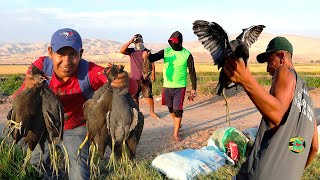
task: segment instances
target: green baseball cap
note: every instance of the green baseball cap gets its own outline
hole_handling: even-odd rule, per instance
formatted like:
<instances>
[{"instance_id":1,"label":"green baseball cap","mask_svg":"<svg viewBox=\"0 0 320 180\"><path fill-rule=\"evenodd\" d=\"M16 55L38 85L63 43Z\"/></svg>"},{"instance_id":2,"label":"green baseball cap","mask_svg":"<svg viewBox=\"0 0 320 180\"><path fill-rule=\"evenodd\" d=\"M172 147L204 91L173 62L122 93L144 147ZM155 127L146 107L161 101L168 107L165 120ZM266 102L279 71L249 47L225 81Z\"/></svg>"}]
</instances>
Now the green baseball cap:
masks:
<instances>
[{"instance_id":1,"label":"green baseball cap","mask_svg":"<svg viewBox=\"0 0 320 180\"><path fill-rule=\"evenodd\" d=\"M290 52L292 55L293 53L293 47L291 43L284 37L278 37L280 36L273 38L269 43L267 47L266 52L262 53L258 55L257 56L257 60L259 63L263 63L266 62L266 59L270 52L271 53L280 50L284 50Z\"/></svg>"}]
</instances>

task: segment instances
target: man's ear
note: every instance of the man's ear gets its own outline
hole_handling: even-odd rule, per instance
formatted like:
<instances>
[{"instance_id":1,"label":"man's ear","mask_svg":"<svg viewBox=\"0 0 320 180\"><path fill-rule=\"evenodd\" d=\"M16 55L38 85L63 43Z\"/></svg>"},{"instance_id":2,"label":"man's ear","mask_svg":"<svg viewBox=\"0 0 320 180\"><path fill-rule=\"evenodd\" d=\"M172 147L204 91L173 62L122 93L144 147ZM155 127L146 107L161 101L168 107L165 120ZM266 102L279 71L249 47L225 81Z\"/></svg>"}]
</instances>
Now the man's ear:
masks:
<instances>
[{"instance_id":1,"label":"man's ear","mask_svg":"<svg viewBox=\"0 0 320 180\"><path fill-rule=\"evenodd\" d=\"M280 53L279 51L277 55L280 59L280 64L284 64L285 57L285 53L282 51L280 51Z\"/></svg>"},{"instance_id":2,"label":"man's ear","mask_svg":"<svg viewBox=\"0 0 320 180\"><path fill-rule=\"evenodd\" d=\"M52 58L53 51L51 46L48 46L48 55L50 58L51 60Z\"/></svg>"}]
</instances>

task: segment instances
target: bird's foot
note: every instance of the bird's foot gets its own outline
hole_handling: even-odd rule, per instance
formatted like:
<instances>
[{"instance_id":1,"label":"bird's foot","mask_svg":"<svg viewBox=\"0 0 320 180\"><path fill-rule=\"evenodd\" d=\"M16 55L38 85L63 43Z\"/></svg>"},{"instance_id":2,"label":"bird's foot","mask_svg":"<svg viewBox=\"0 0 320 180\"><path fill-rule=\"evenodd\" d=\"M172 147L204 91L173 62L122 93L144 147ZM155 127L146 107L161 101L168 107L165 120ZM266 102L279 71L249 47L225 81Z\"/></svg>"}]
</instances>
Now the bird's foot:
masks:
<instances>
[{"instance_id":1,"label":"bird's foot","mask_svg":"<svg viewBox=\"0 0 320 180\"><path fill-rule=\"evenodd\" d=\"M111 167L113 167L114 171L116 169L115 166L115 156L114 152L112 152L109 159L107 166L107 167L110 171Z\"/></svg>"},{"instance_id":2,"label":"bird's foot","mask_svg":"<svg viewBox=\"0 0 320 180\"><path fill-rule=\"evenodd\" d=\"M32 153L31 149L27 148L27 153L25 159L24 157L24 162L22 166L22 168L25 172L25 169L27 165L28 161L29 162L31 158L31 153Z\"/></svg>"},{"instance_id":3,"label":"bird's foot","mask_svg":"<svg viewBox=\"0 0 320 180\"><path fill-rule=\"evenodd\" d=\"M77 162L79 162L79 158L81 155L81 151L83 147L88 140L89 135L88 133L83 141L80 145L77 152ZM88 160L87 163L88 165Z\"/></svg>"},{"instance_id":4,"label":"bird's foot","mask_svg":"<svg viewBox=\"0 0 320 180\"><path fill-rule=\"evenodd\" d=\"M64 151L65 161L65 170L69 175L70 167L70 162L69 155L67 151L63 141L62 142L62 146ZM77 161L78 159L78 153L77 155Z\"/></svg>"}]
</instances>

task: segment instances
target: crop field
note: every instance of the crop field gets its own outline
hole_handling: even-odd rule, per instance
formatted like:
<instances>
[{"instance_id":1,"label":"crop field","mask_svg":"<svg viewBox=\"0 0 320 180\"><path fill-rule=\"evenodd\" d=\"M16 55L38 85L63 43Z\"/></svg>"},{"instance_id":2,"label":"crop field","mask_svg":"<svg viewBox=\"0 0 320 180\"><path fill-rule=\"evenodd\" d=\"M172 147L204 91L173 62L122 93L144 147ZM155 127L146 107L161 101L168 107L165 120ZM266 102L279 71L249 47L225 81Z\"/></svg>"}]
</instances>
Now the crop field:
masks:
<instances>
[{"instance_id":1,"label":"crop field","mask_svg":"<svg viewBox=\"0 0 320 180\"><path fill-rule=\"evenodd\" d=\"M30 65L0 65L0 74L24 74L27 70L29 66ZM320 64L295 64L294 66L297 72L302 72L307 73L305 72L311 73L316 75L320 75ZM196 72L218 72L220 71L216 68L218 67L212 63L197 63L195 64ZM249 68L251 72L266 72L266 63L264 64L249 64ZM163 67L163 63L159 62L156 63L156 72L162 72ZM126 71L130 72L130 65L129 63L118 63L123 65L124 65ZM98 65L105 67L109 64L106 63L103 63Z\"/></svg>"}]
</instances>

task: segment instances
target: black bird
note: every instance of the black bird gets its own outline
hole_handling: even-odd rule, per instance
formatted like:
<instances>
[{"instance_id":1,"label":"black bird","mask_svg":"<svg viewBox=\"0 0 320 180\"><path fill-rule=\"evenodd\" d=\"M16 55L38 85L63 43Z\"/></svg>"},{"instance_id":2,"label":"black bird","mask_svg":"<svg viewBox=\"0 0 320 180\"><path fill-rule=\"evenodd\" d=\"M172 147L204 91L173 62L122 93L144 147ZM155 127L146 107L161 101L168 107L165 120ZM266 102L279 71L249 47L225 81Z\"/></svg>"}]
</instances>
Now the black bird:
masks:
<instances>
[{"instance_id":1,"label":"black bird","mask_svg":"<svg viewBox=\"0 0 320 180\"><path fill-rule=\"evenodd\" d=\"M64 113L64 109L59 99L58 98L47 85L46 83L41 89L40 95L42 100L42 106L41 108L47 134L48 146L50 149L50 156L51 162L54 167L55 172L58 173L58 165L57 163L59 158L57 155L57 151L55 147L57 143L58 144L62 141L62 146L64 151L65 159L65 168L68 172L69 170L69 157L66 149L64 145L63 141Z\"/></svg>"},{"instance_id":2,"label":"black bird","mask_svg":"<svg viewBox=\"0 0 320 180\"><path fill-rule=\"evenodd\" d=\"M265 26L263 25L258 25L252 26L243 30L243 31L236 39L229 42L228 34L220 25L214 22L210 22L201 20L196 20L193 24L193 30L195 35L197 35L199 40L210 53L214 61L214 65L218 65L218 69L224 66L225 62L225 56L234 56L237 58L242 58L247 66L247 61L249 57L249 48L258 38L262 31ZM229 81L223 72L223 67L220 72L219 83L217 93L219 95L221 95L223 88L227 88L228 83L225 81Z\"/></svg>"},{"instance_id":3,"label":"black bird","mask_svg":"<svg viewBox=\"0 0 320 180\"><path fill-rule=\"evenodd\" d=\"M115 163L114 158L120 159L123 154L127 152L130 159L135 156L137 146L142 132L144 120L142 113L138 111L138 107L132 98L128 93L128 88L115 88L111 86L112 81L118 77L118 74L124 72L124 66L111 64L105 69L104 73L108 80L109 81L96 91L91 99L86 101L83 107L84 113L84 117L87 127L87 136L86 138L79 148L78 154L79 154L83 146L88 139L90 142L90 163L92 175L96 177L99 165L99 161L94 161L94 157L97 149L100 158L104 158L105 149L108 144L112 150L112 154L110 157L109 166ZM126 144L124 147L122 143ZM123 149L127 150L124 152Z\"/></svg>"},{"instance_id":4,"label":"black bird","mask_svg":"<svg viewBox=\"0 0 320 180\"><path fill-rule=\"evenodd\" d=\"M238 59L240 58L244 61L246 65L249 57L249 48L258 38L262 31L265 26L263 25L255 25L245 29L243 31L235 40L229 41L228 35L226 31L218 24L214 22L210 22L202 20L196 20L193 24L193 30L195 35L197 35L199 40L210 53L214 61L214 65L218 65L218 69L221 68L220 72L219 81L216 90L218 95L223 95L227 105L227 103L224 91L231 87L231 82L224 73L223 68L225 64L226 57L234 56Z\"/></svg>"},{"instance_id":5,"label":"black bird","mask_svg":"<svg viewBox=\"0 0 320 180\"><path fill-rule=\"evenodd\" d=\"M128 92L128 88L120 88L112 87L113 91L112 104L112 110L108 113L107 120L107 126L109 133L111 137L111 145L112 153L111 153L108 165L109 169L113 165L115 169L115 157L119 158L121 153L125 162L131 158L135 155L136 148L138 144L143 127L144 121L142 113L138 111L138 106L134 102L132 96ZM120 66L112 65L109 73L114 74L119 74L124 72L124 66Z\"/></svg>"},{"instance_id":6,"label":"black bird","mask_svg":"<svg viewBox=\"0 0 320 180\"><path fill-rule=\"evenodd\" d=\"M107 126L107 114L111 111L112 105L112 96L113 94L111 84L112 80L116 78L117 74L107 73L106 72L109 72L110 66L108 66L105 70L105 74L109 81L106 83L95 92L92 98L86 101L83 106L84 118L87 128L87 134L85 139L79 148L77 157L79 157L81 150L85 143L89 140L90 144L89 150L90 153L88 158L90 159L90 176L95 177L99 174L99 158L98 162L95 157L98 151L100 158L104 158L105 150L107 145L110 144L111 138Z\"/></svg>"}]
</instances>

